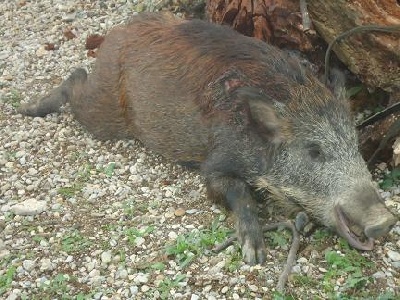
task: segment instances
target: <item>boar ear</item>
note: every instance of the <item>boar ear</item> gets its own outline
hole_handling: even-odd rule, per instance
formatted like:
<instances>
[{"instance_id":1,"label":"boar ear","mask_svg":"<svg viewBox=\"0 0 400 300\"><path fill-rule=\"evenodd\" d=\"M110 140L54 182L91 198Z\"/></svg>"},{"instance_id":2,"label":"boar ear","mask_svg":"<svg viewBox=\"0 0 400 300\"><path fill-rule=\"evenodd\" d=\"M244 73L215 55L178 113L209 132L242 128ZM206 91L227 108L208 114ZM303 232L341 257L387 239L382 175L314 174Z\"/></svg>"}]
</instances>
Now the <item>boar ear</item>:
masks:
<instances>
[{"instance_id":1,"label":"boar ear","mask_svg":"<svg viewBox=\"0 0 400 300\"><path fill-rule=\"evenodd\" d=\"M264 138L274 143L280 143L283 139L281 127L282 122L279 118L275 109L274 104L275 101L270 98L259 90L260 89L249 87L244 87L236 89L239 97L246 101L248 106L250 117L251 126L255 126L258 133Z\"/></svg>"}]
</instances>

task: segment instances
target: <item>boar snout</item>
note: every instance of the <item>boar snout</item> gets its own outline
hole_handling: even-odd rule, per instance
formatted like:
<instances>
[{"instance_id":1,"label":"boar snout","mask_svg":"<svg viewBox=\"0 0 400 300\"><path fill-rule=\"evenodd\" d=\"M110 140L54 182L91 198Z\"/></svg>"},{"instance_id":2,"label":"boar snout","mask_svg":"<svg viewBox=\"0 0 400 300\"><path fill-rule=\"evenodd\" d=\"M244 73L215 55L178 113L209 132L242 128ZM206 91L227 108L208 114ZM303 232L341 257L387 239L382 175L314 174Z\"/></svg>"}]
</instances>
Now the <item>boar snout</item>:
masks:
<instances>
[{"instance_id":1,"label":"boar snout","mask_svg":"<svg viewBox=\"0 0 400 300\"><path fill-rule=\"evenodd\" d=\"M372 250L374 246L374 240L387 234L399 219L390 212L377 192L373 189L367 188L358 193L357 201L352 201L353 205L345 204L335 206L335 217L336 229L340 235L346 239L352 247L362 250ZM357 202L359 206L354 206Z\"/></svg>"},{"instance_id":2,"label":"boar snout","mask_svg":"<svg viewBox=\"0 0 400 300\"><path fill-rule=\"evenodd\" d=\"M365 235L370 238L376 239L385 235L392 229L397 222L397 218L393 215L387 214L383 220L379 220L382 221L378 223L373 225L367 226L364 231Z\"/></svg>"}]
</instances>

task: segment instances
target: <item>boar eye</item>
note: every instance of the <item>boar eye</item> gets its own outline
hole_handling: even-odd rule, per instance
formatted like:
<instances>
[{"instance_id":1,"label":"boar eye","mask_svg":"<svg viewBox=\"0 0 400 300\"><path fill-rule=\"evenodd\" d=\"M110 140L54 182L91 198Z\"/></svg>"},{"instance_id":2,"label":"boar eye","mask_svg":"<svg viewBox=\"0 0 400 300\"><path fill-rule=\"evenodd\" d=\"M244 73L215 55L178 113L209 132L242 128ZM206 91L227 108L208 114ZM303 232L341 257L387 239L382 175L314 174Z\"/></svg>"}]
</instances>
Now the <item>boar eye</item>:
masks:
<instances>
[{"instance_id":1,"label":"boar eye","mask_svg":"<svg viewBox=\"0 0 400 300\"><path fill-rule=\"evenodd\" d=\"M312 160L324 160L324 155L320 145L316 143L311 143L307 145L307 147L308 153Z\"/></svg>"}]
</instances>

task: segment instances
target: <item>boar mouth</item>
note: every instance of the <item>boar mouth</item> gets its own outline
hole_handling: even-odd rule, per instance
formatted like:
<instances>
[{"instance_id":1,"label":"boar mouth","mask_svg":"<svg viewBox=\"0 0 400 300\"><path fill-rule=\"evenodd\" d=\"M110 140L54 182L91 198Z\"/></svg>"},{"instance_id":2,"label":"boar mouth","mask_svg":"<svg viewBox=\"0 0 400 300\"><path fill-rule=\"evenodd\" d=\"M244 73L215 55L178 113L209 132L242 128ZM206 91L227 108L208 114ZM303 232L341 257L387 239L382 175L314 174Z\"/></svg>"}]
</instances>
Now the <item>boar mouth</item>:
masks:
<instances>
[{"instance_id":1,"label":"boar mouth","mask_svg":"<svg viewBox=\"0 0 400 300\"><path fill-rule=\"evenodd\" d=\"M359 225L354 223L348 218L339 205L335 205L335 216L337 227L336 229L340 235L346 239L351 246L357 249L362 250L372 250L374 246L374 239L366 237L363 233L357 234L353 228L353 230L350 228L360 227Z\"/></svg>"}]
</instances>

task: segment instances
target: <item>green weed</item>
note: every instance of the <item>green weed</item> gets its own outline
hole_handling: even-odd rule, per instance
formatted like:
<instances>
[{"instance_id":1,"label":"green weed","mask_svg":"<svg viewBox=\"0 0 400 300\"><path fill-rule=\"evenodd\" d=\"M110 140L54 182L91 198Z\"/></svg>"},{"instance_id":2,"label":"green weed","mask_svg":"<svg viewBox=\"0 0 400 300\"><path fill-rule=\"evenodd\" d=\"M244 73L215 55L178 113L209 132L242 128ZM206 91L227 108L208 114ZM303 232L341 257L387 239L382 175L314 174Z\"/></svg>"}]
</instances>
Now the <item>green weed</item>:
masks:
<instances>
[{"instance_id":1,"label":"green weed","mask_svg":"<svg viewBox=\"0 0 400 300\"><path fill-rule=\"evenodd\" d=\"M84 186L85 182L89 181L93 167L89 164L85 165L79 169L74 183L70 186L62 187L57 190L57 192L67 198L70 198L74 196L79 192L81 191Z\"/></svg>"},{"instance_id":2,"label":"green weed","mask_svg":"<svg viewBox=\"0 0 400 300\"><path fill-rule=\"evenodd\" d=\"M16 272L16 267L14 266L10 266L4 274L0 276L0 296L4 294L11 286L14 276Z\"/></svg>"},{"instance_id":3,"label":"green weed","mask_svg":"<svg viewBox=\"0 0 400 300\"><path fill-rule=\"evenodd\" d=\"M400 168L394 168L393 170L386 174L385 174L383 179L379 184L381 189L386 190L387 190L400 183Z\"/></svg>"},{"instance_id":4,"label":"green weed","mask_svg":"<svg viewBox=\"0 0 400 300\"><path fill-rule=\"evenodd\" d=\"M348 245L342 242L347 249L341 253L334 251L329 251L325 253L325 258L329 267L327 273L325 273L323 282L324 290L328 293L333 293L336 284L336 280L343 277L345 280L340 290L341 297L345 297L347 293L351 293L352 289L359 289L365 287L368 283L372 281L371 277L364 274L362 270L372 268L374 264L361 255L359 252L353 249L349 249Z\"/></svg>"},{"instance_id":5,"label":"green weed","mask_svg":"<svg viewBox=\"0 0 400 300\"><path fill-rule=\"evenodd\" d=\"M174 277L176 278L171 279L168 277L164 278L163 280L158 287L160 294L161 299L169 299L170 297L170 295L169 294L171 289L177 287L181 281L182 282L186 277L186 276L182 274L179 274Z\"/></svg>"},{"instance_id":6,"label":"green weed","mask_svg":"<svg viewBox=\"0 0 400 300\"><path fill-rule=\"evenodd\" d=\"M155 230L155 226L149 226L144 229L139 229L132 227L124 230L123 232L126 237L127 237L129 245L130 244L131 244L135 245L136 239L139 237L144 237L146 236Z\"/></svg>"},{"instance_id":7,"label":"green weed","mask_svg":"<svg viewBox=\"0 0 400 300\"><path fill-rule=\"evenodd\" d=\"M22 96L20 92L14 89L13 89L5 95L2 99L5 103L9 103L14 108L18 108L22 99Z\"/></svg>"},{"instance_id":8,"label":"green weed","mask_svg":"<svg viewBox=\"0 0 400 300\"><path fill-rule=\"evenodd\" d=\"M174 256L178 262L181 268L184 268L190 264L194 259L205 252L209 248L220 242L226 238L229 232L225 229L221 228L218 218L212 222L211 229L195 230L187 234L183 235L179 235L173 245L167 246L166 251L167 256Z\"/></svg>"},{"instance_id":9,"label":"green weed","mask_svg":"<svg viewBox=\"0 0 400 300\"><path fill-rule=\"evenodd\" d=\"M92 245L92 242L81 234L79 231L76 230L64 236L63 237L61 241L61 249L67 253L72 253L80 251L86 249Z\"/></svg>"},{"instance_id":10,"label":"green weed","mask_svg":"<svg viewBox=\"0 0 400 300\"><path fill-rule=\"evenodd\" d=\"M286 231L278 230L280 231L270 231L265 234L269 242L269 244L275 247L279 246L280 247L287 245L288 245L289 241L289 233Z\"/></svg>"},{"instance_id":11,"label":"green weed","mask_svg":"<svg viewBox=\"0 0 400 300\"><path fill-rule=\"evenodd\" d=\"M115 166L115 162L110 162L104 169L103 171L106 176L108 177L112 177L113 173L114 175Z\"/></svg>"}]
</instances>

